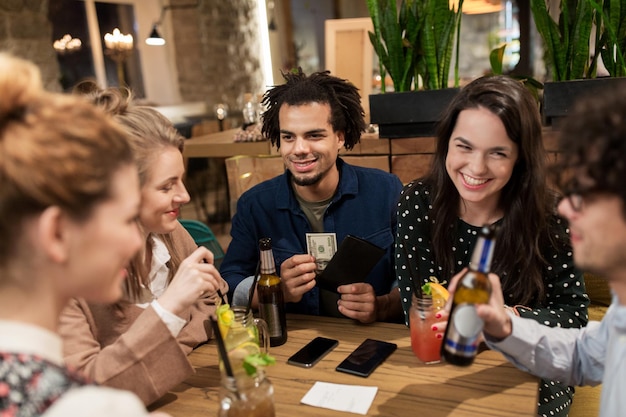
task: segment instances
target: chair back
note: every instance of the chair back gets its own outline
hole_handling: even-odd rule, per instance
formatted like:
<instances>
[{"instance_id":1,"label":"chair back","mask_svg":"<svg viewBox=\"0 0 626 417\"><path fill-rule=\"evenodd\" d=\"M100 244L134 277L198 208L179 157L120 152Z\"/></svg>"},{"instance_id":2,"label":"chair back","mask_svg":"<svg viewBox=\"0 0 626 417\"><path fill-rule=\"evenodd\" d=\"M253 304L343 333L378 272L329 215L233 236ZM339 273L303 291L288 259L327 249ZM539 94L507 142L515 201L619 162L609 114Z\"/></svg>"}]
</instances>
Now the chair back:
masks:
<instances>
[{"instance_id":1,"label":"chair back","mask_svg":"<svg viewBox=\"0 0 626 417\"><path fill-rule=\"evenodd\" d=\"M280 175L284 172L285 167L281 156L271 156L238 156L227 158L225 162L226 167L230 200L230 212L231 218L235 215L236 211L237 202L239 198L245 191L262 182Z\"/></svg>"},{"instance_id":2,"label":"chair back","mask_svg":"<svg viewBox=\"0 0 626 417\"><path fill-rule=\"evenodd\" d=\"M225 255L220 243L208 225L200 221L191 219L179 219L179 221L192 237L197 245L206 247L214 254L214 264L218 269Z\"/></svg>"}]
</instances>

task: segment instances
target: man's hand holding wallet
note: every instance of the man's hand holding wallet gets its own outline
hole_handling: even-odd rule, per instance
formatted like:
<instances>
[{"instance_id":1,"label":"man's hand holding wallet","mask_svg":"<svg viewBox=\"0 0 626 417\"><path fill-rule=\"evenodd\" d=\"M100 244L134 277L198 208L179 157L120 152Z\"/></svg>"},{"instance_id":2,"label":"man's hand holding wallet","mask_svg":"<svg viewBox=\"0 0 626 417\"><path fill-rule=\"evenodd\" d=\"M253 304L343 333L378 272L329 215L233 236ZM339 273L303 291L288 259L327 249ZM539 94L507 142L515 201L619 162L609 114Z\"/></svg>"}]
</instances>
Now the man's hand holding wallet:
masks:
<instances>
[{"instance_id":1,"label":"man's hand holding wallet","mask_svg":"<svg viewBox=\"0 0 626 417\"><path fill-rule=\"evenodd\" d=\"M328 256L328 252L332 250L333 244L329 238L328 234L307 234L307 241L309 253L317 259L322 258L318 265L319 274L316 279L318 286L326 290L336 292L338 286L365 281L370 272L384 254L385 250L365 240L352 235L347 235L332 256ZM316 247L315 243L320 243Z\"/></svg>"}]
</instances>

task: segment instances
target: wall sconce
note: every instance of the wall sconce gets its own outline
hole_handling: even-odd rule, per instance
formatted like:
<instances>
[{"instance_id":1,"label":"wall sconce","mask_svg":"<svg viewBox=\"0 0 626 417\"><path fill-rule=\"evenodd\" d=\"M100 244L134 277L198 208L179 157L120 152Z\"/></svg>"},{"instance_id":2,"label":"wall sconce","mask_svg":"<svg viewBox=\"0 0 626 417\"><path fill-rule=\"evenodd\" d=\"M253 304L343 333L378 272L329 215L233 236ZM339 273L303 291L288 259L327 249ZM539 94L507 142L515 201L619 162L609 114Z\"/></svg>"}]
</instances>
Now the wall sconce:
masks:
<instances>
[{"instance_id":1,"label":"wall sconce","mask_svg":"<svg viewBox=\"0 0 626 417\"><path fill-rule=\"evenodd\" d=\"M159 33L157 29L158 24L160 23L155 23L151 32L148 38L146 38L145 42L147 45L156 46L160 46L165 45L166 41L165 40Z\"/></svg>"},{"instance_id":2,"label":"wall sconce","mask_svg":"<svg viewBox=\"0 0 626 417\"><path fill-rule=\"evenodd\" d=\"M157 29L162 23L165 12L170 9L179 9L196 8L200 2L196 1L195 3L185 4L181 4L169 5L163 6L159 19L153 25L150 35L146 38L145 43L152 46L161 46L165 45L166 41L160 34Z\"/></svg>"}]
</instances>

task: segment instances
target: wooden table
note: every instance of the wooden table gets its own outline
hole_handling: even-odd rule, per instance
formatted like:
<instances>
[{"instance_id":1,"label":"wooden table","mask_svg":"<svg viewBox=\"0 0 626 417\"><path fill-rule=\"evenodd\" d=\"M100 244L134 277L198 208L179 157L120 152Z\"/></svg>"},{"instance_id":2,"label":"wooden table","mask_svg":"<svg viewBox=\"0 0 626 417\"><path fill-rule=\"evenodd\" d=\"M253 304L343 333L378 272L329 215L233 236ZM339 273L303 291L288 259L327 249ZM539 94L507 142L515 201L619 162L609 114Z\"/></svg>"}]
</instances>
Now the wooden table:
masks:
<instances>
[{"instance_id":1,"label":"wooden table","mask_svg":"<svg viewBox=\"0 0 626 417\"><path fill-rule=\"evenodd\" d=\"M270 352L277 360L277 364L266 368L266 374L274 386L277 417L348 416L352 414L299 404L300 400L316 381L356 385L378 386L378 392L368 412L369 416L394 416L423 415L428 417L451 416L536 416L538 379L515 368L495 351L482 351L470 367L458 367L446 364L422 365L411 350L409 330L403 325L384 323L361 325L351 320L321 317L288 315L288 342L282 346L271 348ZM220 376L217 363L217 348L213 341L196 349L189 357L197 373L174 389L150 408L170 413L174 417L204 417L217 415L219 396ZM367 337L396 343L398 348L370 377L364 378L336 372L335 367ZM339 345L313 368L307 369L286 364L287 358L316 336L323 336L340 340Z\"/></svg>"},{"instance_id":2,"label":"wooden table","mask_svg":"<svg viewBox=\"0 0 626 417\"><path fill-rule=\"evenodd\" d=\"M235 133L238 129L232 129L201 136L193 137L185 141L184 156L189 158L224 157L229 157L239 155L279 155L278 150L271 145L270 141L246 142L234 142L233 140ZM378 139L378 136L374 134L364 134L361 139L361 142L350 151L343 150L341 154L354 155L388 155L390 147L389 139Z\"/></svg>"}]
</instances>

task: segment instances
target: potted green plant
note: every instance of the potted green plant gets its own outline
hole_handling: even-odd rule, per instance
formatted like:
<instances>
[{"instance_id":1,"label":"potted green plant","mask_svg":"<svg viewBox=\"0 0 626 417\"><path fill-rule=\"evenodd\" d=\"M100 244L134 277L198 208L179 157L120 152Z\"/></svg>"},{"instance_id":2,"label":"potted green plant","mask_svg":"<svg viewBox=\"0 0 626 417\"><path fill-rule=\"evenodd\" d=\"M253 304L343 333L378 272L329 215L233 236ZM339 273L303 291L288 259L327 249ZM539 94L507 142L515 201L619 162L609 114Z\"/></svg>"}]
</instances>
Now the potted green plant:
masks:
<instances>
[{"instance_id":1,"label":"potted green plant","mask_svg":"<svg viewBox=\"0 0 626 417\"><path fill-rule=\"evenodd\" d=\"M605 0L601 2L589 0L597 13L601 13L602 17L602 23L598 43L601 47L600 51L604 66L612 77L626 77L626 0Z\"/></svg>"},{"instance_id":2,"label":"potted green plant","mask_svg":"<svg viewBox=\"0 0 626 417\"><path fill-rule=\"evenodd\" d=\"M626 46L626 0L560 0L558 22L551 17L550 10L546 5L546 0L530 0L531 11L538 31L544 42L546 60L552 81L544 83L544 91L542 112L546 123L558 126L558 121L566 116L571 105L577 97L603 88L607 82L616 83L625 83L626 79L612 77L623 77L626 73L624 62L624 50ZM612 78L596 78L598 59L600 55ZM593 51L589 48L594 23L596 27Z\"/></svg>"},{"instance_id":3,"label":"potted green plant","mask_svg":"<svg viewBox=\"0 0 626 417\"><path fill-rule=\"evenodd\" d=\"M448 80L453 52L456 41L455 87L459 85L458 66L459 35L463 0L460 0L457 10L450 6L448 1L434 0L402 0L398 10L395 0L367 0L367 5L372 21L374 31L369 33L371 43L379 59L379 70L383 81L388 73L394 85L394 93L385 92L384 81L381 87L381 94L370 95L370 115L372 123L378 123L381 137L391 138L432 135L434 125L452 97L458 92L457 88L448 88Z\"/></svg>"}]
</instances>

